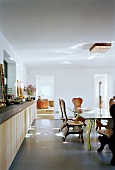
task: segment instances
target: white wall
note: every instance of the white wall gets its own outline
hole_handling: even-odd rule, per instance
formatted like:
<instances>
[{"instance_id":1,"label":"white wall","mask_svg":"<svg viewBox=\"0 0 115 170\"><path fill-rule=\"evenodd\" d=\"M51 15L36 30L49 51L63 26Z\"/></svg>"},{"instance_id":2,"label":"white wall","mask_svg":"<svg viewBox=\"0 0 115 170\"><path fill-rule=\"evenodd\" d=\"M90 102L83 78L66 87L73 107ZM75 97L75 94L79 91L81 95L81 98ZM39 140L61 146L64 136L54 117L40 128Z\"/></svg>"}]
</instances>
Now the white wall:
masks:
<instances>
[{"instance_id":1,"label":"white wall","mask_svg":"<svg viewBox=\"0 0 115 170\"><path fill-rule=\"evenodd\" d=\"M58 111L59 111L59 107L58 100L60 98L64 99L66 102L67 107L73 108L72 99L74 97L82 97L83 99L83 107L93 107L94 105L94 74L104 74L111 75L115 78L113 74L113 73L115 70L109 69L59 69L32 69L28 71L28 84L36 84L36 76L39 75L47 75L54 76L54 113L55 118L59 118L60 115L55 112ZM69 113L70 116L73 113ZM113 92L115 92L115 90L114 88ZM115 85L114 87L115 89ZM113 94L114 96L114 93Z\"/></svg>"}]
</instances>

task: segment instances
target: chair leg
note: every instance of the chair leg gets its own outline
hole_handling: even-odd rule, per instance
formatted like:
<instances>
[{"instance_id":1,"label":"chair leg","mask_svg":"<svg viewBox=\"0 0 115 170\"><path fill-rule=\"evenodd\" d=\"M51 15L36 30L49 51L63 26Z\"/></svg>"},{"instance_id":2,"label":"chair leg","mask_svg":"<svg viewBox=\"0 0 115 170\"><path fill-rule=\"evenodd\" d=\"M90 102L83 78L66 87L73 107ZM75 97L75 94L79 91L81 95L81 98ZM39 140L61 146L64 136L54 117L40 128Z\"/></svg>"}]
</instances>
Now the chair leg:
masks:
<instances>
[{"instance_id":1,"label":"chair leg","mask_svg":"<svg viewBox=\"0 0 115 170\"><path fill-rule=\"evenodd\" d=\"M81 139L82 143L84 143L83 134L81 134Z\"/></svg>"},{"instance_id":2,"label":"chair leg","mask_svg":"<svg viewBox=\"0 0 115 170\"><path fill-rule=\"evenodd\" d=\"M98 129L98 120L96 120L96 132Z\"/></svg>"},{"instance_id":3,"label":"chair leg","mask_svg":"<svg viewBox=\"0 0 115 170\"><path fill-rule=\"evenodd\" d=\"M68 134L69 130L69 128L70 127L66 126L63 137L62 138L63 142L65 142L65 140L69 133Z\"/></svg>"},{"instance_id":4,"label":"chair leg","mask_svg":"<svg viewBox=\"0 0 115 170\"><path fill-rule=\"evenodd\" d=\"M97 119L96 122L96 132L99 128L100 131L102 126L103 128L103 124L101 123L101 119Z\"/></svg>"},{"instance_id":5,"label":"chair leg","mask_svg":"<svg viewBox=\"0 0 115 170\"><path fill-rule=\"evenodd\" d=\"M67 127L66 126L66 122L63 122L60 128L59 127L59 132L61 132L63 128Z\"/></svg>"}]
</instances>

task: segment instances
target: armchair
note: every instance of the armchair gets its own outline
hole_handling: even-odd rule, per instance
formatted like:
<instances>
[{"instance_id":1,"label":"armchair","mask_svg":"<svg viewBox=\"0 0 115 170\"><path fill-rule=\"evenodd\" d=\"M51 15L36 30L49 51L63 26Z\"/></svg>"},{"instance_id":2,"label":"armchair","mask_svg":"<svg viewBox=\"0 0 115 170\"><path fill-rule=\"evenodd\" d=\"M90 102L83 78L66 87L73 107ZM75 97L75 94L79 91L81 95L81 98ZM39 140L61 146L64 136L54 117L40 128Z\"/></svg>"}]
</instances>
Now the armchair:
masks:
<instances>
[{"instance_id":1,"label":"armchair","mask_svg":"<svg viewBox=\"0 0 115 170\"><path fill-rule=\"evenodd\" d=\"M48 99L42 99L38 98L37 103L37 109L47 109L49 107L49 103Z\"/></svg>"}]
</instances>

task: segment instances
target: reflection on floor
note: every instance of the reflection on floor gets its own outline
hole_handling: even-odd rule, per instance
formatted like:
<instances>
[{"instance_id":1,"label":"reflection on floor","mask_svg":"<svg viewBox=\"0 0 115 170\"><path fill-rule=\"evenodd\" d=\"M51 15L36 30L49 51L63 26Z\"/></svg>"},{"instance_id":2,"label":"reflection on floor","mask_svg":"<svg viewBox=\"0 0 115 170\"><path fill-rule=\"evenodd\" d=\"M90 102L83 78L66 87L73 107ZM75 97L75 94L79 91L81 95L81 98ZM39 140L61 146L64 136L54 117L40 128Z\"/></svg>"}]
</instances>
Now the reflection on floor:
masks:
<instances>
[{"instance_id":1,"label":"reflection on floor","mask_svg":"<svg viewBox=\"0 0 115 170\"><path fill-rule=\"evenodd\" d=\"M52 107L50 107L46 109L37 109L37 114L54 114L54 108Z\"/></svg>"},{"instance_id":2,"label":"reflection on floor","mask_svg":"<svg viewBox=\"0 0 115 170\"><path fill-rule=\"evenodd\" d=\"M59 128L62 122L61 120L49 120L45 119L41 120L36 119L33 124L20 148L18 153L15 158L9 170L63 170L88 170L97 170L95 169L102 170L114 170L115 168L115 167L110 166L109 162L112 156L112 155L107 145L102 153L97 153L97 148L100 146L97 138L98 134L95 130L92 131L91 136L91 140L92 150L90 151L87 150L87 143L85 133L86 129L84 127L84 144L81 143L78 136L74 135L69 135L64 143L62 141L62 133L58 131Z\"/></svg>"},{"instance_id":3,"label":"reflection on floor","mask_svg":"<svg viewBox=\"0 0 115 170\"><path fill-rule=\"evenodd\" d=\"M54 119L54 115L48 114L37 114L37 119L50 119L50 120Z\"/></svg>"},{"instance_id":4,"label":"reflection on floor","mask_svg":"<svg viewBox=\"0 0 115 170\"><path fill-rule=\"evenodd\" d=\"M50 119L50 120L54 119L54 107L50 107L46 109L37 109L37 119L41 119L39 120L44 119Z\"/></svg>"}]
</instances>

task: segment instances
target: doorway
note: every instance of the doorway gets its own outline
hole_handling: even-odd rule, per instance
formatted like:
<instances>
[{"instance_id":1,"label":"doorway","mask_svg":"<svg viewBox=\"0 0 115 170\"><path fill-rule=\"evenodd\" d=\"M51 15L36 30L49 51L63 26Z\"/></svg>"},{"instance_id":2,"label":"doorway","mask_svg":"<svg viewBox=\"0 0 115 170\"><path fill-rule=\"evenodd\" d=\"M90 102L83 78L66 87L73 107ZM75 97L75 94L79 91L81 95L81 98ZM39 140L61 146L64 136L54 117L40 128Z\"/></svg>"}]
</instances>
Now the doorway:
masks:
<instances>
[{"instance_id":1,"label":"doorway","mask_svg":"<svg viewBox=\"0 0 115 170\"><path fill-rule=\"evenodd\" d=\"M95 74L94 77L94 107L99 107L99 102L101 98L102 104L102 109L109 109L109 101L111 97L112 99L113 95L113 75L109 74Z\"/></svg>"},{"instance_id":2,"label":"doorway","mask_svg":"<svg viewBox=\"0 0 115 170\"><path fill-rule=\"evenodd\" d=\"M37 113L38 119L54 119L54 78L53 76L41 75L37 75L36 78L36 97L37 103L36 101Z\"/></svg>"},{"instance_id":3,"label":"doorway","mask_svg":"<svg viewBox=\"0 0 115 170\"><path fill-rule=\"evenodd\" d=\"M105 74L95 74L94 77L94 107L96 107L106 109L107 107L107 75Z\"/></svg>"}]
</instances>

